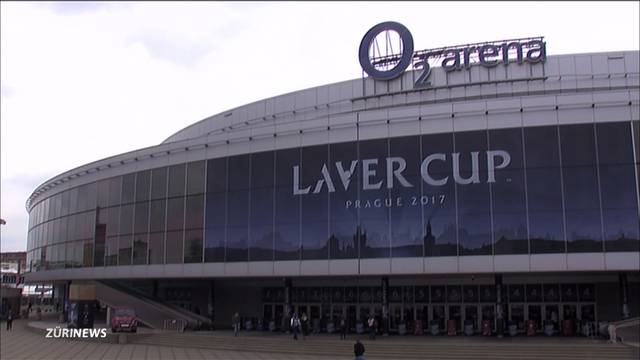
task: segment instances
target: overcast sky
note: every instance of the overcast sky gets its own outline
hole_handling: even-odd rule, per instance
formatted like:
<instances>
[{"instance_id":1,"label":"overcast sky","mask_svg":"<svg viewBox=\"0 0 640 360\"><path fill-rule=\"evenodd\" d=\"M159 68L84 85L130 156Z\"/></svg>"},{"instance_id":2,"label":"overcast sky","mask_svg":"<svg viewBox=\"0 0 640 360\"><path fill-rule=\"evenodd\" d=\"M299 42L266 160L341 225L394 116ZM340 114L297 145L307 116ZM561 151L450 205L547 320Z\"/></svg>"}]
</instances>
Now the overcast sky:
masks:
<instances>
[{"instance_id":1,"label":"overcast sky","mask_svg":"<svg viewBox=\"0 0 640 360\"><path fill-rule=\"evenodd\" d=\"M49 178L83 164L124 152L158 144L175 132L201 119L247 103L297 90L361 77L357 52L362 36L376 23L393 20L403 23L412 32L416 50L466 43L522 37L545 36L548 55L639 49L639 7L637 2L529 2L525 3L489 2L424 2L283 3L163 2L118 3L114 2L88 3L0 2L1 188L1 217L8 222L1 227L1 251L25 251L28 216L23 205L33 190Z\"/></svg>"}]
</instances>

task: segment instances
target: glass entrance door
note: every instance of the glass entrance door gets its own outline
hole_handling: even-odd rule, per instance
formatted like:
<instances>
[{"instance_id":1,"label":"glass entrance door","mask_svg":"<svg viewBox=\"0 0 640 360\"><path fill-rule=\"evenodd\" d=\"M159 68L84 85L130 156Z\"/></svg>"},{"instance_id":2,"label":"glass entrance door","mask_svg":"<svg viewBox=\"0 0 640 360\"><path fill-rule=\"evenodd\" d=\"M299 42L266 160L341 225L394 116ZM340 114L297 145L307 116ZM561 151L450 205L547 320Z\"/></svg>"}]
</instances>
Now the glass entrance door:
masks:
<instances>
[{"instance_id":1,"label":"glass entrance door","mask_svg":"<svg viewBox=\"0 0 640 360\"><path fill-rule=\"evenodd\" d=\"M553 328L554 332L560 331L559 330L559 305L557 304L545 304L544 307L544 320L548 322L553 325Z\"/></svg>"},{"instance_id":2,"label":"glass entrance door","mask_svg":"<svg viewBox=\"0 0 640 360\"><path fill-rule=\"evenodd\" d=\"M541 304L529 304L527 310L527 314L528 320L532 320L535 321L536 332L542 329L542 308Z\"/></svg>"},{"instance_id":3,"label":"glass entrance door","mask_svg":"<svg viewBox=\"0 0 640 360\"><path fill-rule=\"evenodd\" d=\"M439 325L439 329L441 332L445 330L445 322L446 318L445 313L445 306L443 305L432 305L432 320L438 323Z\"/></svg>"},{"instance_id":4,"label":"glass entrance door","mask_svg":"<svg viewBox=\"0 0 640 360\"><path fill-rule=\"evenodd\" d=\"M478 314L478 306L476 305L465 305L464 310L464 317L465 321L464 326L468 325L466 324L471 324L473 327L473 333L476 333L478 330L480 325L478 319L479 319Z\"/></svg>"}]
</instances>

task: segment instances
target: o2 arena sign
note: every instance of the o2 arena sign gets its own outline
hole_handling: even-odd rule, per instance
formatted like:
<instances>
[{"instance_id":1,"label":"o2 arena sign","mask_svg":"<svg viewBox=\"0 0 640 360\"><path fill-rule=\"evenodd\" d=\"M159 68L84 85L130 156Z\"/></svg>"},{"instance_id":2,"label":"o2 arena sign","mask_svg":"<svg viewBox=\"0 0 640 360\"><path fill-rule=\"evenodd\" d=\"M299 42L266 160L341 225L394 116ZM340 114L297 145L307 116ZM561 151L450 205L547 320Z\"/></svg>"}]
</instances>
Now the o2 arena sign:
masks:
<instances>
[{"instance_id":1,"label":"o2 arena sign","mask_svg":"<svg viewBox=\"0 0 640 360\"><path fill-rule=\"evenodd\" d=\"M473 66L494 67L500 65L506 66L513 62L519 64L544 62L546 58L546 44L542 37L515 39L463 45L433 49L414 51L412 33L403 25L396 22L383 22L372 27L364 36L359 47L359 61L364 72L376 80L389 80L399 77L411 64L412 70L419 70L420 74L414 84L415 88L431 86L429 79L431 72L431 67L439 62L441 67L447 72L468 70Z\"/></svg>"}]
</instances>

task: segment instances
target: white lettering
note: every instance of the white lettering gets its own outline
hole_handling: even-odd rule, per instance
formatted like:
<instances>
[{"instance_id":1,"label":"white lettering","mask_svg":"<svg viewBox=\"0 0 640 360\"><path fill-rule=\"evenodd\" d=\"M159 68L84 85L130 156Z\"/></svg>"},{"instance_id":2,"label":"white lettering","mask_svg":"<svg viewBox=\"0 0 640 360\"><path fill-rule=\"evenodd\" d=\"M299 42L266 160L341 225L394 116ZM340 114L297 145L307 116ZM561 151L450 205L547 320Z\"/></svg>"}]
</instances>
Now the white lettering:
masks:
<instances>
[{"instance_id":1,"label":"white lettering","mask_svg":"<svg viewBox=\"0 0 640 360\"><path fill-rule=\"evenodd\" d=\"M373 184L370 183L370 177L376 176L376 170L369 167L372 165L377 165L379 159L366 159L362 161L363 173L363 190L381 189L382 184L382 180L377 183Z\"/></svg>"},{"instance_id":2,"label":"white lettering","mask_svg":"<svg viewBox=\"0 0 640 360\"><path fill-rule=\"evenodd\" d=\"M491 183L495 183L495 169L502 169L509 165L511 160L510 154L505 151L501 150L493 150L491 151L487 151L488 178L487 182ZM500 156L501 160L499 165L495 166L495 158Z\"/></svg>"},{"instance_id":3,"label":"white lettering","mask_svg":"<svg viewBox=\"0 0 640 360\"><path fill-rule=\"evenodd\" d=\"M310 190L310 186L304 189L300 189L299 187L300 183L299 166L298 167L297 165L293 167L293 191L294 195L299 195L308 194Z\"/></svg>"},{"instance_id":4,"label":"white lettering","mask_svg":"<svg viewBox=\"0 0 640 360\"><path fill-rule=\"evenodd\" d=\"M324 164L321 171L323 178L317 182L316 186L313 192L315 194L319 193L321 191L323 183L326 183L329 192L335 192L335 188L332 180L329 174L326 164Z\"/></svg>"},{"instance_id":5,"label":"white lettering","mask_svg":"<svg viewBox=\"0 0 640 360\"><path fill-rule=\"evenodd\" d=\"M429 155L425 158L421 165L421 174L424 181L430 185L435 186L441 186L446 184L448 180L448 176L441 179L433 179L429 173L428 167L431 162L435 160L446 161L446 155L441 153L437 153Z\"/></svg>"},{"instance_id":6,"label":"white lettering","mask_svg":"<svg viewBox=\"0 0 640 360\"><path fill-rule=\"evenodd\" d=\"M387 188L392 190L393 186L393 177L397 178L403 187L413 187L413 185L408 182L401 173L406 169L406 162L404 158L398 157L391 157L387 159ZM399 164L399 168L394 170L393 168L394 164Z\"/></svg>"},{"instance_id":7,"label":"white lettering","mask_svg":"<svg viewBox=\"0 0 640 360\"><path fill-rule=\"evenodd\" d=\"M471 152L472 160L472 174L469 178L465 179L460 175L460 153L452 153L453 161L453 173L454 179L458 184L465 185L473 183L480 183L479 174L479 152Z\"/></svg>"},{"instance_id":8,"label":"white lettering","mask_svg":"<svg viewBox=\"0 0 640 360\"><path fill-rule=\"evenodd\" d=\"M355 170L356 166L358 162L357 160L353 160L350 165L350 167L348 171L345 170L342 165L342 162L340 161L335 164L339 174L342 183L345 190L348 190L349 185L351 180L351 176L352 176Z\"/></svg>"}]
</instances>

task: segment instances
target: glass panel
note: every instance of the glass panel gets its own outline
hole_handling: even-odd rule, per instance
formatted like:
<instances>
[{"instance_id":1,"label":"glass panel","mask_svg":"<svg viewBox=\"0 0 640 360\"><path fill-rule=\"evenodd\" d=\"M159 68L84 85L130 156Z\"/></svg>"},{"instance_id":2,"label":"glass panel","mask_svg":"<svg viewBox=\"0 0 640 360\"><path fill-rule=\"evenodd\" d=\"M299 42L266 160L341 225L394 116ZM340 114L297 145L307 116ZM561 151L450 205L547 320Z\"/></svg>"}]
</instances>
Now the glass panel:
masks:
<instances>
[{"instance_id":1,"label":"glass panel","mask_svg":"<svg viewBox=\"0 0 640 360\"><path fill-rule=\"evenodd\" d=\"M134 235L133 252L133 265L140 264L147 264L147 253L148 233L138 234Z\"/></svg>"},{"instance_id":2,"label":"glass panel","mask_svg":"<svg viewBox=\"0 0 640 360\"><path fill-rule=\"evenodd\" d=\"M206 199L206 227L207 231L205 233L205 262L219 262L224 261L224 250L226 242L225 228L226 224L226 193L208 193Z\"/></svg>"},{"instance_id":3,"label":"glass panel","mask_svg":"<svg viewBox=\"0 0 640 360\"><path fill-rule=\"evenodd\" d=\"M362 184L360 188L360 200L359 215L361 230L359 242L360 248L360 258L385 258L390 257L390 240L389 207L381 206L385 199L390 198L390 192L385 183L388 152L388 140L384 139L359 141L359 150L360 168L362 172Z\"/></svg>"},{"instance_id":4,"label":"glass panel","mask_svg":"<svg viewBox=\"0 0 640 360\"><path fill-rule=\"evenodd\" d=\"M188 196L186 199L186 214L185 216L186 220L185 229L198 229L203 228L204 220L204 195L198 195L194 196Z\"/></svg>"},{"instance_id":5,"label":"glass panel","mask_svg":"<svg viewBox=\"0 0 640 360\"><path fill-rule=\"evenodd\" d=\"M197 230L189 230L185 232L185 239L184 262L187 263L197 263L202 262L203 237L203 229Z\"/></svg>"},{"instance_id":6,"label":"glass panel","mask_svg":"<svg viewBox=\"0 0 640 360\"><path fill-rule=\"evenodd\" d=\"M132 243L133 235L121 235L118 240L119 246L119 252L118 261L119 259L118 265L131 265L132 249Z\"/></svg>"},{"instance_id":7,"label":"glass panel","mask_svg":"<svg viewBox=\"0 0 640 360\"><path fill-rule=\"evenodd\" d=\"M162 199L163 200L152 200L150 203L150 232L161 232L165 230L165 220L166 204L166 200Z\"/></svg>"},{"instance_id":8,"label":"glass panel","mask_svg":"<svg viewBox=\"0 0 640 360\"><path fill-rule=\"evenodd\" d=\"M135 218L134 233L147 233L149 224L149 205L148 201L143 203L135 203Z\"/></svg>"},{"instance_id":9,"label":"glass panel","mask_svg":"<svg viewBox=\"0 0 640 360\"><path fill-rule=\"evenodd\" d=\"M227 188L227 158L220 158L208 160L207 167L207 192L225 192Z\"/></svg>"},{"instance_id":10,"label":"glass panel","mask_svg":"<svg viewBox=\"0 0 640 360\"><path fill-rule=\"evenodd\" d=\"M214 227L210 228L208 227L205 231L205 262L224 262L225 257L226 235L226 231L224 227Z\"/></svg>"},{"instance_id":11,"label":"glass panel","mask_svg":"<svg viewBox=\"0 0 640 360\"><path fill-rule=\"evenodd\" d=\"M640 251L640 242L638 213L636 209L603 209L605 251L611 252L616 251Z\"/></svg>"},{"instance_id":12,"label":"glass panel","mask_svg":"<svg viewBox=\"0 0 640 360\"><path fill-rule=\"evenodd\" d=\"M494 254L525 254L529 252L527 233L524 170L522 135L522 128L489 130L489 148L494 151L503 151L509 154L510 161L507 163L503 155L498 153L491 157L487 154L487 161L492 163L495 168L495 182L491 182L494 239ZM505 168L500 170L503 164Z\"/></svg>"},{"instance_id":13,"label":"glass panel","mask_svg":"<svg viewBox=\"0 0 640 360\"><path fill-rule=\"evenodd\" d=\"M168 196L171 197L184 196L185 192L185 164L178 164L180 165L169 166L169 179Z\"/></svg>"},{"instance_id":14,"label":"glass panel","mask_svg":"<svg viewBox=\"0 0 640 360\"><path fill-rule=\"evenodd\" d=\"M298 260L300 257L300 206L301 200L300 196L293 195L293 170L294 166L300 166L300 149L294 149L280 150L276 152L276 183L277 185L275 197L275 260Z\"/></svg>"},{"instance_id":15,"label":"glass panel","mask_svg":"<svg viewBox=\"0 0 640 360\"><path fill-rule=\"evenodd\" d=\"M482 159L487 149L487 131L474 131L472 132L463 132L454 134L455 140L455 152L459 154L459 174L461 179L456 182L458 213L458 229L459 255L492 255L491 220L490 216L489 187L485 180L487 176L487 165L486 158ZM477 158L473 156L477 152Z\"/></svg>"},{"instance_id":16,"label":"glass panel","mask_svg":"<svg viewBox=\"0 0 640 360\"><path fill-rule=\"evenodd\" d=\"M151 178L151 199L162 199L166 198L167 190L167 173L168 171L166 167L154 169L153 168Z\"/></svg>"},{"instance_id":17,"label":"glass panel","mask_svg":"<svg viewBox=\"0 0 640 360\"><path fill-rule=\"evenodd\" d=\"M301 201L302 223L301 227L302 231L301 244L302 253L301 255L303 260L316 259L328 259L328 249L327 245L328 233L328 196L329 190L327 181L317 182L323 179L322 170L328 160L328 146L324 145L308 147L302 148L302 159L300 169L300 187L305 189L308 185L310 190L308 194L300 195Z\"/></svg>"},{"instance_id":18,"label":"glass panel","mask_svg":"<svg viewBox=\"0 0 640 360\"><path fill-rule=\"evenodd\" d=\"M600 216L599 210L588 210L566 210L567 241L567 252L603 252Z\"/></svg>"},{"instance_id":19,"label":"glass panel","mask_svg":"<svg viewBox=\"0 0 640 360\"><path fill-rule=\"evenodd\" d=\"M133 233L133 215L134 209L133 205L124 205L120 207L120 225L119 230L120 228L119 234L128 234Z\"/></svg>"},{"instance_id":20,"label":"glass panel","mask_svg":"<svg viewBox=\"0 0 640 360\"><path fill-rule=\"evenodd\" d=\"M330 175L332 179L341 179L340 171L344 172L346 181L334 180L335 192L329 193L329 204L330 219L329 224L330 240L330 258L334 259L357 258L358 254L357 242L358 211L355 207L355 203L358 199L360 169L357 165L357 142L329 144L330 162Z\"/></svg>"},{"instance_id":21,"label":"glass panel","mask_svg":"<svg viewBox=\"0 0 640 360\"><path fill-rule=\"evenodd\" d=\"M273 188L274 182L274 169L275 153L272 151L267 152L255 153L251 155L251 189L264 188Z\"/></svg>"},{"instance_id":22,"label":"glass panel","mask_svg":"<svg viewBox=\"0 0 640 360\"><path fill-rule=\"evenodd\" d=\"M164 232L157 232L149 234L148 257L149 264L164 264Z\"/></svg>"},{"instance_id":23,"label":"glass panel","mask_svg":"<svg viewBox=\"0 0 640 360\"><path fill-rule=\"evenodd\" d=\"M249 255L251 261L269 260L273 260L273 220L274 192L272 188L254 188L251 193L250 222L250 244Z\"/></svg>"},{"instance_id":24,"label":"glass panel","mask_svg":"<svg viewBox=\"0 0 640 360\"><path fill-rule=\"evenodd\" d=\"M229 157L228 162L228 185L229 191L245 190L249 188L249 183L250 179L249 174L250 163L250 159L249 155L241 155Z\"/></svg>"},{"instance_id":25,"label":"glass panel","mask_svg":"<svg viewBox=\"0 0 640 360\"><path fill-rule=\"evenodd\" d=\"M422 195L419 200L423 210L424 215L425 230L423 239L426 256L454 256L458 255L456 235L456 210L455 183L452 177L452 164L451 153L453 153L453 134L439 134L435 135L424 135L421 142L422 150L422 160L433 154L441 154L445 156L445 161L435 160L428 163L423 162L425 172L422 175Z\"/></svg>"},{"instance_id":26,"label":"glass panel","mask_svg":"<svg viewBox=\"0 0 640 360\"><path fill-rule=\"evenodd\" d=\"M391 159L387 165L391 164L392 168L386 170L391 171L391 178L386 179L387 187L391 187L390 199L384 202L384 206L390 205L391 245L391 257L423 257L423 241L422 206L420 201L422 180L420 174L421 155L420 146L420 136L407 137L393 138L389 139L389 155Z\"/></svg>"},{"instance_id":27,"label":"glass panel","mask_svg":"<svg viewBox=\"0 0 640 360\"><path fill-rule=\"evenodd\" d=\"M167 217L166 222L168 231L175 230L182 230L184 226L184 198L173 198L168 200L167 204Z\"/></svg>"},{"instance_id":28,"label":"glass panel","mask_svg":"<svg viewBox=\"0 0 640 360\"><path fill-rule=\"evenodd\" d=\"M138 172L136 178L136 201L140 202L141 201L145 201L149 199L150 191L151 173L150 169L146 171Z\"/></svg>"},{"instance_id":29,"label":"glass panel","mask_svg":"<svg viewBox=\"0 0 640 360\"><path fill-rule=\"evenodd\" d=\"M560 127L560 134L562 154L562 163L563 167L584 166L594 166L596 157L595 149L594 124L580 124L576 125L566 125Z\"/></svg>"},{"instance_id":30,"label":"glass panel","mask_svg":"<svg viewBox=\"0 0 640 360\"><path fill-rule=\"evenodd\" d=\"M599 206L596 169L592 167L563 168L565 192L567 247L567 252L580 252L603 251L602 244L601 222Z\"/></svg>"},{"instance_id":31,"label":"glass panel","mask_svg":"<svg viewBox=\"0 0 640 360\"><path fill-rule=\"evenodd\" d=\"M242 191L228 192L228 198L227 209L228 213L227 226L227 248L225 261L248 261L248 210L249 190Z\"/></svg>"},{"instance_id":32,"label":"glass panel","mask_svg":"<svg viewBox=\"0 0 640 360\"><path fill-rule=\"evenodd\" d=\"M109 188L109 179L104 179L106 180L102 180L97 183L97 206L101 207L105 207L108 206Z\"/></svg>"},{"instance_id":33,"label":"glass panel","mask_svg":"<svg viewBox=\"0 0 640 360\"><path fill-rule=\"evenodd\" d=\"M122 192L121 203L124 204L130 203L134 201L135 185L135 174L129 174L123 176L122 185Z\"/></svg>"},{"instance_id":34,"label":"glass panel","mask_svg":"<svg viewBox=\"0 0 640 360\"><path fill-rule=\"evenodd\" d=\"M166 236L166 264L179 263L183 263L183 231L167 231Z\"/></svg>"},{"instance_id":35,"label":"glass panel","mask_svg":"<svg viewBox=\"0 0 640 360\"><path fill-rule=\"evenodd\" d=\"M188 195L204 193L205 189L205 161L199 161L195 162L187 163L187 193Z\"/></svg>"},{"instance_id":36,"label":"glass panel","mask_svg":"<svg viewBox=\"0 0 640 360\"><path fill-rule=\"evenodd\" d=\"M121 200L122 178L120 177L114 177L109 179L109 193L108 206L119 205Z\"/></svg>"},{"instance_id":37,"label":"glass panel","mask_svg":"<svg viewBox=\"0 0 640 360\"><path fill-rule=\"evenodd\" d=\"M631 128L629 122L613 122L611 123L597 123L596 125L598 148L598 160L600 165L621 164L632 164L634 159Z\"/></svg>"}]
</instances>

